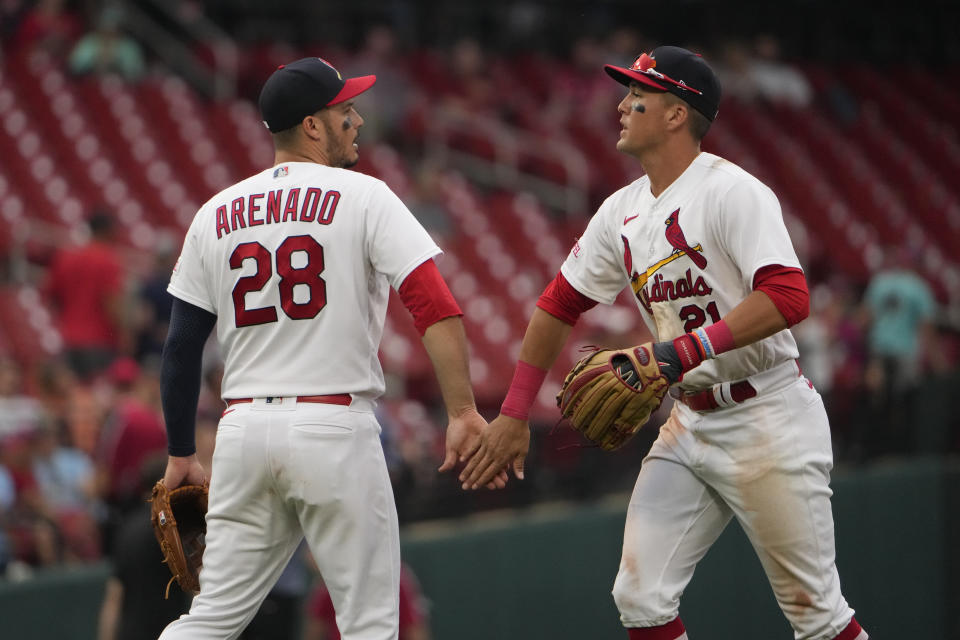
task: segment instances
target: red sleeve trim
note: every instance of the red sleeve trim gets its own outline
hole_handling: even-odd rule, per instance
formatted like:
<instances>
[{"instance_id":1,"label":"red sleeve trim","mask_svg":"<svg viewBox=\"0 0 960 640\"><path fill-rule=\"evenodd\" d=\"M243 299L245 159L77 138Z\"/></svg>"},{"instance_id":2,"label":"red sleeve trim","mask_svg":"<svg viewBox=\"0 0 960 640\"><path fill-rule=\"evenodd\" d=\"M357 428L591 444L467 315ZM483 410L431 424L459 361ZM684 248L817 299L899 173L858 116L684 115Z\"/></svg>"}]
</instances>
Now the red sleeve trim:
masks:
<instances>
[{"instance_id":1,"label":"red sleeve trim","mask_svg":"<svg viewBox=\"0 0 960 640\"><path fill-rule=\"evenodd\" d=\"M753 286L754 290L763 291L771 300L786 320L788 327L797 324L809 315L809 293L804 275L802 270L778 265L769 265L758 270L755 275Z\"/></svg>"},{"instance_id":2,"label":"red sleeve trim","mask_svg":"<svg viewBox=\"0 0 960 640\"><path fill-rule=\"evenodd\" d=\"M433 324L447 317L462 316L462 312L442 277L433 259L428 259L410 273L400 285L398 292L403 303L413 317L414 323L420 335L424 335L427 328Z\"/></svg>"},{"instance_id":3,"label":"red sleeve trim","mask_svg":"<svg viewBox=\"0 0 960 640\"><path fill-rule=\"evenodd\" d=\"M546 288L538 300L536 306L571 326L575 325L580 315L598 304L598 302L586 296L574 288L559 271L555 278Z\"/></svg>"}]
</instances>

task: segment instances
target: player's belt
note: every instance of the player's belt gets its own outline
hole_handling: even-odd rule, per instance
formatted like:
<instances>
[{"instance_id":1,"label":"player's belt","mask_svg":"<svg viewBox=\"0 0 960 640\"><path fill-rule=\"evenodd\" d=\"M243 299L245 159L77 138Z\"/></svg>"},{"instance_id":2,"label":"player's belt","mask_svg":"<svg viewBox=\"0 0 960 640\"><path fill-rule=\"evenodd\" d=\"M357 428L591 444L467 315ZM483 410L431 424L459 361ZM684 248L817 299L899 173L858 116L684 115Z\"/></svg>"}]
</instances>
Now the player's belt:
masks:
<instances>
[{"instance_id":1,"label":"player's belt","mask_svg":"<svg viewBox=\"0 0 960 640\"><path fill-rule=\"evenodd\" d=\"M765 394L786 387L803 374L797 360L789 360L739 382L714 384L711 388L698 391L684 392L676 387L670 390L671 396L699 413L733 406L756 396L761 393Z\"/></svg>"},{"instance_id":2,"label":"player's belt","mask_svg":"<svg viewBox=\"0 0 960 640\"><path fill-rule=\"evenodd\" d=\"M728 388L718 387L717 392L721 394L720 402L716 397L714 388L691 393L681 393L675 397L696 412L711 411L718 408L740 403L757 395L757 391L747 379L736 383L730 384Z\"/></svg>"},{"instance_id":3,"label":"player's belt","mask_svg":"<svg viewBox=\"0 0 960 640\"><path fill-rule=\"evenodd\" d=\"M331 395L319 395L297 396L297 402L342 405L346 406L351 404L352 398L350 394L333 394ZM238 399L229 399L225 401L228 407L237 404L253 402L253 398L240 398ZM270 402L274 397L268 397L266 401Z\"/></svg>"}]
</instances>

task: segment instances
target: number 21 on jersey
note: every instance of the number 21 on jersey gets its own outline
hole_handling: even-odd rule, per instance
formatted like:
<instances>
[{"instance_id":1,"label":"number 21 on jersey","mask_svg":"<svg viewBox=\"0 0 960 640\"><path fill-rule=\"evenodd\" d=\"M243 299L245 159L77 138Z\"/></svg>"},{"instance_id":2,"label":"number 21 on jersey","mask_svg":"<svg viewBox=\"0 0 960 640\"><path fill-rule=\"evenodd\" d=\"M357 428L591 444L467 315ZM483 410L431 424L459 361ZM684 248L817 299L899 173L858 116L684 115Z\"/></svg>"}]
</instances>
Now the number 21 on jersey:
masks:
<instances>
[{"instance_id":1,"label":"number 21 on jersey","mask_svg":"<svg viewBox=\"0 0 960 640\"><path fill-rule=\"evenodd\" d=\"M712 323L716 323L721 320L721 316L718 310L716 302L712 300L706 306L705 310L699 306L694 304L690 304L685 306L680 309L679 316L684 323L684 332L689 332L704 325L706 321L706 316L709 315Z\"/></svg>"}]
</instances>

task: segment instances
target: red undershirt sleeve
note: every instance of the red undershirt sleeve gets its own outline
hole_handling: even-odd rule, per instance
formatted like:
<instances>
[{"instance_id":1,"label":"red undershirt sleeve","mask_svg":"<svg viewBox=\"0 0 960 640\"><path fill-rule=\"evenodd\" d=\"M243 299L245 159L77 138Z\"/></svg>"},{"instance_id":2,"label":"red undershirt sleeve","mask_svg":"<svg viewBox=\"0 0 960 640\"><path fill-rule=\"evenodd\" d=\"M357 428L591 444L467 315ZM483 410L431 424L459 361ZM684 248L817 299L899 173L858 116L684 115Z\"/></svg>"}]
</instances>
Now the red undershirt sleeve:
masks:
<instances>
[{"instance_id":1,"label":"red undershirt sleeve","mask_svg":"<svg viewBox=\"0 0 960 640\"><path fill-rule=\"evenodd\" d=\"M413 317L414 325L422 337L429 326L447 317L462 316L462 312L442 277L433 259L428 259L410 273L400 285L398 292L403 303Z\"/></svg>"},{"instance_id":2,"label":"red undershirt sleeve","mask_svg":"<svg viewBox=\"0 0 960 640\"><path fill-rule=\"evenodd\" d=\"M754 276L753 289L762 291L771 299L778 310L787 321L788 327L797 324L809 315L809 294L804 274L801 269L777 265L770 265L758 269Z\"/></svg>"},{"instance_id":3,"label":"red undershirt sleeve","mask_svg":"<svg viewBox=\"0 0 960 640\"><path fill-rule=\"evenodd\" d=\"M570 325L575 325L580 315L598 304L598 302L586 296L574 288L559 271L555 278L546 288L538 300L536 306L553 316Z\"/></svg>"}]
</instances>

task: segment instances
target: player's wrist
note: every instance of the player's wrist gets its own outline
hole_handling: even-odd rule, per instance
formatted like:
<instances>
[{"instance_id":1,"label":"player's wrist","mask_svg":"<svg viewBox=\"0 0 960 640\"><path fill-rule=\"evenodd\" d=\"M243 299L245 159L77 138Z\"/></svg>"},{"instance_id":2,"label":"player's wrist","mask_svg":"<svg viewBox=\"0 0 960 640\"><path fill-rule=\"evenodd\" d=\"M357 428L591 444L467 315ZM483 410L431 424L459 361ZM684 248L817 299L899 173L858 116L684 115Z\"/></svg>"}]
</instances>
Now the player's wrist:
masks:
<instances>
[{"instance_id":1,"label":"player's wrist","mask_svg":"<svg viewBox=\"0 0 960 640\"><path fill-rule=\"evenodd\" d=\"M705 359L711 359L735 348L734 338L730 329L725 320L722 320L709 326L696 329L692 332L705 354Z\"/></svg>"},{"instance_id":2,"label":"player's wrist","mask_svg":"<svg viewBox=\"0 0 960 640\"><path fill-rule=\"evenodd\" d=\"M703 361L714 358L725 352L735 348L732 333L724 320L705 328L699 328L680 336L669 342L662 342L654 344L654 356L657 360L662 372L672 384L681 380L685 373L700 365Z\"/></svg>"},{"instance_id":3,"label":"player's wrist","mask_svg":"<svg viewBox=\"0 0 960 640\"><path fill-rule=\"evenodd\" d=\"M547 374L547 370L535 366L523 361L518 361L510 387L501 407L501 415L524 422L528 422L530 410L534 403Z\"/></svg>"},{"instance_id":4,"label":"player's wrist","mask_svg":"<svg viewBox=\"0 0 960 640\"><path fill-rule=\"evenodd\" d=\"M468 416L479 415L479 412L474 404L465 404L450 410L448 410L448 419L451 420L462 419Z\"/></svg>"}]
</instances>

